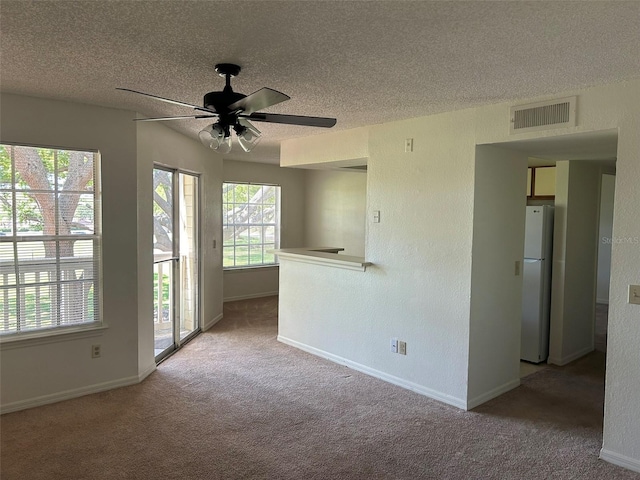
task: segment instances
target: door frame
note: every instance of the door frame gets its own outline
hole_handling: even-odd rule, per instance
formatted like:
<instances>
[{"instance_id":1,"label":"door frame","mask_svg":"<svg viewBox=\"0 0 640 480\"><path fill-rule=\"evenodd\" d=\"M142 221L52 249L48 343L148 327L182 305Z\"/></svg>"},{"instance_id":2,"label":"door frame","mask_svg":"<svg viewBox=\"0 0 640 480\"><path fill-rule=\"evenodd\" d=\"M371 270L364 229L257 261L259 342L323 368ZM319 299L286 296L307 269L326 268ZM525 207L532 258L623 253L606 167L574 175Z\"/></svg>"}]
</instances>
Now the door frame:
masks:
<instances>
[{"instance_id":1,"label":"door frame","mask_svg":"<svg viewBox=\"0 0 640 480\"><path fill-rule=\"evenodd\" d=\"M171 346L154 356L156 365L160 363L177 351L201 332L202 324L202 262L201 193L202 189L200 173L160 163L153 163L153 170L157 169L167 171L172 174L172 210L171 214L173 218L172 247L173 249L171 267L173 282L171 294L172 298L171 306L173 342ZM182 174L195 177L197 184L195 191L196 197L194 217L195 223L195 233L194 237L197 243L195 250L197 271L196 276L197 283L195 308L196 328L181 340L180 335L180 310L182 303L180 273L181 266L180 259L180 195L181 191L180 178ZM154 343L155 341L155 328L154 330Z\"/></svg>"}]
</instances>

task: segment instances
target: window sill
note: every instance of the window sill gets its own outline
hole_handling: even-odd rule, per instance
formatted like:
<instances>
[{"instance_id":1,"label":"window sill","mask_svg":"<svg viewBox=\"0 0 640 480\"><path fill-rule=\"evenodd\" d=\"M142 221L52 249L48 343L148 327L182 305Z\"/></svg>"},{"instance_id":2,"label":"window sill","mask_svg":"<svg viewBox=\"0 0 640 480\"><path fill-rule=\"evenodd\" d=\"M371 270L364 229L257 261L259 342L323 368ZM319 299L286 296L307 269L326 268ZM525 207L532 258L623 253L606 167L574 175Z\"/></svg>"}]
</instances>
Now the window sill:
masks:
<instances>
[{"instance_id":1,"label":"window sill","mask_svg":"<svg viewBox=\"0 0 640 480\"><path fill-rule=\"evenodd\" d=\"M224 273L238 273L247 272L252 270L267 269L277 269L279 266L279 264L270 264L268 265L245 266L235 267L224 267L223 270Z\"/></svg>"},{"instance_id":2,"label":"window sill","mask_svg":"<svg viewBox=\"0 0 640 480\"><path fill-rule=\"evenodd\" d=\"M6 350L55 343L99 336L103 334L108 328L105 324L102 325L41 330L22 334L9 334L0 336L0 350Z\"/></svg>"}]
</instances>

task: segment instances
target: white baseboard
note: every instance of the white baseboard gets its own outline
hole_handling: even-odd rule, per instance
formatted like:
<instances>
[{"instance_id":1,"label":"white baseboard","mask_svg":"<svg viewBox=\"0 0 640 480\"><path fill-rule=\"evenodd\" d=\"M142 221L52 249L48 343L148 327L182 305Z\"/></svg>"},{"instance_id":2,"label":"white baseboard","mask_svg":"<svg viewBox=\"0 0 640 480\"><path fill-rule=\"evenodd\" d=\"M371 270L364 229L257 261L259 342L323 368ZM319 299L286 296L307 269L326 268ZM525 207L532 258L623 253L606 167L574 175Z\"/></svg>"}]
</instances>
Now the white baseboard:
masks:
<instances>
[{"instance_id":1,"label":"white baseboard","mask_svg":"<svg viewBox=\"0 0 640 480\"><path fill-rule=\"evenodd\" d=\"M270 292L265 292L239 296L231 297L227 297L223 299L224 303L228 302L258 298L276 296L279 294L279 291L274 291Z\"/></svg>"},{"instance_id":2,"label":"white baseboard","mask_svg":"<svg viewBox=\"0 0 640 480\"><path fill-rule=\"evenodd\" d=\"M139 372L138 377L138 383L142 382L144 380L152 373L157 369L155 362L153 364L146 369L141 372Z\"/></svg>"},{"instance_id":3,"label":"white baseboard","mask_svg":"<svg viewBox=\"0 0 640 480\"><path fill-rule=\"evenodd\" d=\"M500 386L495 388L476 397L472 399L467 401L467 410L470 410L498 396L519 386L521 383L519 378L517 378Z\"/></svg>"},{"instance_id":4,"label":"white baseboard","mask_svg":"<svg viewBox=\"0 0 640 480\"><path fill-rule=\"evenodd\" d=\"M463 400L403 379L352 361L347 359L285 337L278 335L277 340L281 342L299 349L311 354L324 358L338 364L346 366L352 369L401 387L464 410L467 408L466 402Z\"/></svg>"},{"instance_id":5,"label":"white baseboard","mask_svg":"<svg viewBox=\"0 0 640 480\"><path fill-rule=\"evenodd\" d=\"M562 366L566 365L590 353L595 349L594 345L590 346L575 352L571 354L560 358L549 356L547 363Z\"/></svg>"},{"instance_id":6,"label":"white baseboard","mask_svg":"<svg viewBox=\"0 0 640 480\"><path fill-rule=\"evenodd\" d=\"M208 322L203 324L201 328L201 331L206 331L212 327L217 323L223 318L223 313L221 313L218 315L213 319Z\"/></svg>"},{"instance_id":7,"label":"white baseboard","mask_svg":"<svg viewBox=\"0 0 640 480\"><path fill-rule=\"evenodd\" d=\"M142 374L101 383L70 390L55 393L20 401L14 402L0 406L0 414L8 413L58 402L75 398L116 388L138 384L141 378L148 376L155 369L155 365L153 369L149 369Z\"/></svg>"},{"instance_id":8,"label":"white baseboard","mask_svg":"<svg viewBox=\"0 0 640 480\"><path fill-rule=\"evenodd\" d=\"M634 459L602 448L600 452L600 459L616 465L636 472L640 472L640 460Z\"/></svg>"}]
</instances>

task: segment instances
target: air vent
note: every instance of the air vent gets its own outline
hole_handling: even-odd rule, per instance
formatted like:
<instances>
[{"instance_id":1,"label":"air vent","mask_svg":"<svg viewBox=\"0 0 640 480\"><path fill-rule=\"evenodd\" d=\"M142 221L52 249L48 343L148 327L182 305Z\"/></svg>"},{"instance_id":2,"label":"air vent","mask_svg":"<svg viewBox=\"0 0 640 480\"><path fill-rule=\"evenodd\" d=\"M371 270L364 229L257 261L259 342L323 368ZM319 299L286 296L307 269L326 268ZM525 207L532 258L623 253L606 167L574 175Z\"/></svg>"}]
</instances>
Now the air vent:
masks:
<instances>
[{"instance_id":1,"label":"air vent","mask_svg":"<svg viewBox=\"0 0 640 480\"><path fill-rule=\"evenodd\" d=\"M550 101L511 107L511 124L510 133L520 133L532 131L560 128L572 127L576 125L576 96Z\"/></svg>"}]
</instances>

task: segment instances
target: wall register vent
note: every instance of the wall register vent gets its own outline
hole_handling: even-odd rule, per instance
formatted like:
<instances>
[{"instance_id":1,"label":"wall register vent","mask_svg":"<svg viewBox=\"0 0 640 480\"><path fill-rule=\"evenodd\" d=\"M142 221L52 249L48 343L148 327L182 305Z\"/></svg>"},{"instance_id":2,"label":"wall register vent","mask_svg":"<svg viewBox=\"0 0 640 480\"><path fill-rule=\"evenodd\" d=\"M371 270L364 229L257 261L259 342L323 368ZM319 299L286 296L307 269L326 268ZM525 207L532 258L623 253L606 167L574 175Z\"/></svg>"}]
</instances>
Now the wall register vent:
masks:
<instances>
[{"instance_id":1,"label":"wall register vent","mask_svg":"<svg viewBox=\"0 0 640 480\"><path fill-rule=\"evenodd\" d=\"M510 134L534 131L550 129L572 127L576 125L576 97L565 98L549 101L511 107Z\"/></svg>"}]
</instances>

